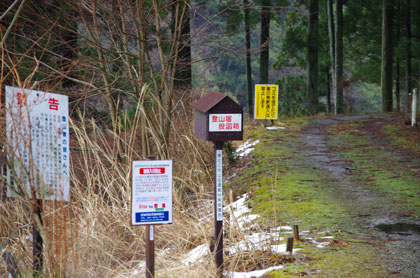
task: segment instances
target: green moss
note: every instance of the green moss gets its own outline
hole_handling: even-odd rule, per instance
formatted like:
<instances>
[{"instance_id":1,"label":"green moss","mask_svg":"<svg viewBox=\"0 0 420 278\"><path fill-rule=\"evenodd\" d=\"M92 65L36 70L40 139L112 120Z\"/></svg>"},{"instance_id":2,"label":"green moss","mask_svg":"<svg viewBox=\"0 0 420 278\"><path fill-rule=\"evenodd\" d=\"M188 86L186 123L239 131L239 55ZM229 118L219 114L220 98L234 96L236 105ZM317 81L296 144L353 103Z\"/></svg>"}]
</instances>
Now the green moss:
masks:
<instances>
[{"instance_id":1,"label":"green moss","mask_svg":"<svg viewBox=\"0 0 420 278\"><path fill-rule=\"evenodd\" d=\"M231 182L238 184L242 191L251 193L250 204L254 213L258 213L270 227L282 224L291 225L298 224L301 230L308 230L315 234L327 231L342 243L347 241L348 245L331 246L321 249L315 247L313 243L307 242L297 243L302 250L298 252L293 262L286 264L284 268L265 275L264 277L387 277L389 273L381 264L380 254L387 251L376 253L380 247L371 248L377 243L354 235L364 232L361 227L355 226L351 208L347 206L337 197L328 174L318 169L314 169L301 149L300 130L308 124L308 119L301 119L286 123L286 129L268 131L261 126L255 127L247 134L248 138L261 140L252 153L253 158L247 170ZM405 169L398 163L392 160L392 155L381 146L373 144L370 138L364 135L362 128L369 120L333 125L328 131L331 150L338 156L342 157L352 165L354 175L360 181L360 185L388 195L390 200L395 200L394 206L402 212L415 215L420 211L420 202L418 198L420 190L417 173L410 169ZM343 231L343 227L347 228L349 232ZM388 132L395 132L391 127Z\"/></svg>"},{"instance_id":2,"label":"green moss","mask_svg":"<svg viewBox=\"0 0 420 278\"><path fill-rule=\"evenodd\" d=\"M370 245L365 242L351 241L353 242L342 241L349 245L345 247L328 247L321 249L313 247L304 249L300 255L296 255L296 261L293 263L286 264L284 268L266 274L264 277L352 277L388 277L389 271L381 263L381 261L377 254L375 254Z\"/></svg>"},{"instance_id":3,"label":"green moss","mask_svg":"<svg viewBox=\"0 0 420 278\"><path fill-rule=\"evenodd\" d=\"M392 149L373 143L367 134L363 133L356 133L353 131L359 127L353 123L345 128L340 127L341 124L333 126L329 129L331 136L331 146L335 145L339 147L333 148L339 155L350 161L358 173L363 185L379 192L387 194L389 198L399 203L398 208L402 211L409 209L416 212L412 214L419 214L418 205L420 201L409 196L419 196L420 192L420 182L416 171L407 167L399 162ZM404 127L397 126L389 124L380 129L386 139L391 142L389 145L404 148L409 142L404 136L400 137L394 135L399 134ZM386 135L393 135L390 139Z\"/></svg>"}]
</instances>

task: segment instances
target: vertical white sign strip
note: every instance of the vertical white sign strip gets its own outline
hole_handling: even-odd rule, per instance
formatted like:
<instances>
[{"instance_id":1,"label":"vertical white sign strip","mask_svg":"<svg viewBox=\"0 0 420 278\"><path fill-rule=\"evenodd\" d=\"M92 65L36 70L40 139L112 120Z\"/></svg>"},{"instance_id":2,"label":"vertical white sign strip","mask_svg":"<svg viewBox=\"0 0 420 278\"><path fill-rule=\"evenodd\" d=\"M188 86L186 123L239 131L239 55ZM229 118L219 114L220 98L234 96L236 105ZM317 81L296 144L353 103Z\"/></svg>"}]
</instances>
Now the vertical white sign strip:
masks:
<instances>
[{"instance_id":1,"label":"vertical white sign strip","mask_svg":"<svg viewBox=\"0 0 420 278\"><path fill-rule=\"evenodd\" d=\"M149 228L150 226L149 230L150 228L149 233L149 239L150 241L154 241L154 225L150 225Z\"/></svg>"},{"instance_id":2,"label":"vertical white sign strip","mask_svg":"<svg viewBox=\"0 0 420 278\"><path fill-rule=\"evenodd\" d=\"M216 221L223 221L223 180L222 175L223 175L222 171L223 167L222 150L216 150Z\"/></svg>"}]
</instances>

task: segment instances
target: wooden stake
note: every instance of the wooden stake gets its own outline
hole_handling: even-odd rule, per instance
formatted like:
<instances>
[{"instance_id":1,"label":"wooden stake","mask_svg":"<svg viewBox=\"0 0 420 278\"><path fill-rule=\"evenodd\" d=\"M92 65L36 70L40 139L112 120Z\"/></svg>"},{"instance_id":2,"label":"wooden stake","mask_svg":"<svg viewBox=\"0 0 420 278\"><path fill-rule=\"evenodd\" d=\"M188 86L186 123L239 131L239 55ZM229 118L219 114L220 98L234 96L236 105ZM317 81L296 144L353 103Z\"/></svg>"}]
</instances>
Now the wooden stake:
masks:
<instances>
[{"instance_id":1,"label":"wooden stake","mask_svg":"<svg viewBox=\"0 0 420 278\"><path fill-rule=\"evenodd\" d=\"M299 230L298 225L293 225L294 240L299 241L300 241Z\"/></svg>"},{"instance_id":2,"label":"wooden stake","mask_svg":"<svg viewBox=\"0 0 420 278\"><path fill-rule=\"evenodd\" d=\"M33 278L37 278L42 276L43 264L43 240L41 236L40 231L37 230L36 225L34 222L33 227ZM42 200L37 199L34 206L33 210L34 214L38 215L38 216L40 220L40 224L43 225L42 216L42 207L43 203Z\"/></svg>"},{"instance_id":3,"label":"wooden stake","mask_svg":"<svg viewBox=\"0 0 420 278\"><path fill-rule=\"evenodd\" d=\"M154 225L146 225L146 278L154 278L155 268L155 262L154 233Z\"/></svg>"},{"instance_id":4,"label":"wooden stake","mask_svg":"<svg viewBox=\"0 0 420 278\"><path fill-rule=\"evenodd\" d=\"M222 169L223 165L222 160L222 156L223 142L214 142L215 156L215 168L214 191L214 220L215 232L214 236L215 240L215 261L217 269L217 277L222 277L223 273L223 201L222 190L223 192Z\"/></svg>"},{"instance_id":5,"label":"wooden stake","mask_svg":"<svg viewBox=\"0 0 420 278\"><path fill-rule=\"evenodd\" d=\"M288 237L287 243L286 252L290 252L290 255L292 255L293 251L293 247L294 237Z\"/></svg>"}]
</instances>

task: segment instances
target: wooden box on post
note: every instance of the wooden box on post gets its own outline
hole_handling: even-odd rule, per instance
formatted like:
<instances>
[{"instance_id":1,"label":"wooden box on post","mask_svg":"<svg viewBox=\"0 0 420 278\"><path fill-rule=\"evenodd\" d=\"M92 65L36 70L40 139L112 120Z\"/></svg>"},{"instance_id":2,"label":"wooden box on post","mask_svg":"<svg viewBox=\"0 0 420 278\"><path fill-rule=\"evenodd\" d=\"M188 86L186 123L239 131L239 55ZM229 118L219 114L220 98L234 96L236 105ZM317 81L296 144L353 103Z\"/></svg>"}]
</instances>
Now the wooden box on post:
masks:
<instances>
[{"instance_id":1,"label":"wooden box on post","mask_svg":"<svg viewBox=\"0 0 420 278\"><path fill-rule=\"evenodd\" d=\"M210 91L193 105L195 112L195 135L200 138L214 143L215 155L214 199L214 221L215 225L214 234L214 249L215 261L217 269L217 277L223 277L223 178L222 169L223 167L222 150L224 142L234 140L242 140L243 136L243 112L240 106L225 94L214 91Z\"/></svg>"},{"instance_id":2,"label":"wooden box on post","mask_svg":"<svg viewBox=\"0 0 420 278\"><path fill-rule=\"evenodd\" d=\"M226 94L214 91L210 91L193 105L195 112L195 135L200 138L208 141L219 142L223 142L235 140L243 140L243 111L241 107L229 97Z\"/></svg>"}]
</instances>

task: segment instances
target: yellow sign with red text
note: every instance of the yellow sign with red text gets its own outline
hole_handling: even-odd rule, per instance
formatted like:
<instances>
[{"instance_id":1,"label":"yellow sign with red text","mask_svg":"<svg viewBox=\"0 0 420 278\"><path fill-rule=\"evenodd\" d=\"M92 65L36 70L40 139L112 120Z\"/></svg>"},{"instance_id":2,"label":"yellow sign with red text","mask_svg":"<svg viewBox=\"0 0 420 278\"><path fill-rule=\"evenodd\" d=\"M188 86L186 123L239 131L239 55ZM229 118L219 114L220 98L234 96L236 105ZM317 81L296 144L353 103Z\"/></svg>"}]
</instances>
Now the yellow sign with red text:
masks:
<instances>
[{"instance_id":1,"label":"yellow sign with red text","mask_svg":"<svg viewBox=\"0 0 420 278\"><path fill-rule=\"evenodd\" d=\"M254 119L278 119L278 85L261 84L257 84L255 87L255 98L254 115Z\"/></svg>"}]
</instances>

